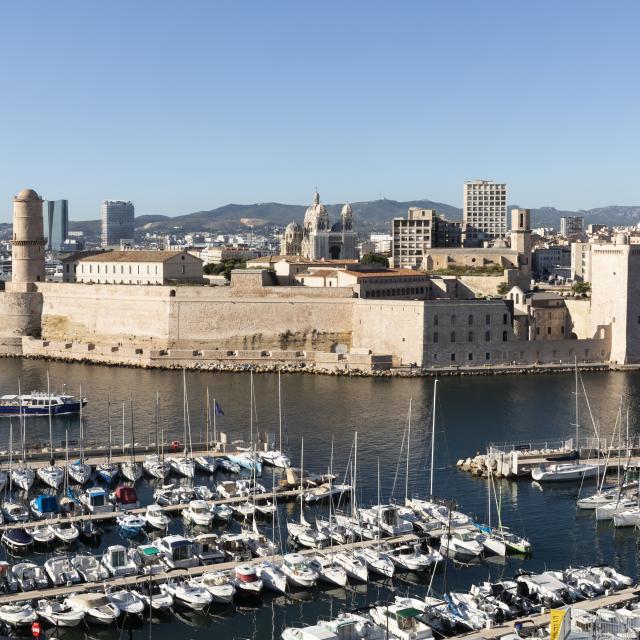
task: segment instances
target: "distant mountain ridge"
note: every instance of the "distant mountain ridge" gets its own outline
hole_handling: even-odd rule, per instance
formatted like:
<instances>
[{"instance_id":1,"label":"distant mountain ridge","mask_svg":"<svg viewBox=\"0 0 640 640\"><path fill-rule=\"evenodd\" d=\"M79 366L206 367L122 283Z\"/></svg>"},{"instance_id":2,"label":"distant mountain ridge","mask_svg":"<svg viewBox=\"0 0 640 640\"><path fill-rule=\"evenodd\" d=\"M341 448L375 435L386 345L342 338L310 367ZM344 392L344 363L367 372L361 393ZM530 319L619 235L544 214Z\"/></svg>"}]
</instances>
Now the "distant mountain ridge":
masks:
<instances>
[{"instance_id":1,"label":"distant mountain ridge","mask_svg":"<svg viewBox=\"0 0 640 640\"><path fill-rule=\"evenodd\" d=\"M190 233L200 231L224 233L242 233L252 227L257 231L284 226L294 220L302 223L307 205L293 205L269 202L244 205L240 204L228 204L214 209L175 216L161 215L142 215L136 218L136 228L139 233ZM431 208L451 219L462 220L462 209L448 204L422 199L401 202L387 199L352 203L355 229L363 233L390 231L390 221L396 217L406 217L408 207ZM587 224L604 224L610 226L624 226L638 224L640 220L640 206L626 206L614 205L586 210L570 211L547 207L532 209L532 227L559 227L560 216L583 215ZM88 236L97 237L100 232L100 220L70 222L71 230L82 230ZM333 221L337 219L342 207L342 203L325 205Z\"/></svg>"}]
</instances>

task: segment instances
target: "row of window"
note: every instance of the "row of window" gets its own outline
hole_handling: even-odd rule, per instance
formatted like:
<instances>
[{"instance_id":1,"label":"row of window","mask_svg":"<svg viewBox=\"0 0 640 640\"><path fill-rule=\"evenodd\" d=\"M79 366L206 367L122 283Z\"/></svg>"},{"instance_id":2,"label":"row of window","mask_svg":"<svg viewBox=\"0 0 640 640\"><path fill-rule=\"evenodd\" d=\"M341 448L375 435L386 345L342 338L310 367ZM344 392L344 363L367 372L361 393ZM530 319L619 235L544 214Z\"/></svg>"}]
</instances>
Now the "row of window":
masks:
<instances>
[{"instance_id":1,"label":"row of window","mask_svg":"<svg viewBox=\"0 0 640 640\"><path fill-rule=\"evenodd\" d=\"M425 287L412 287L410 288L403 288L380 290L365 291L364 296L366 298L383 298L392 296L423 295L425 292Z\"/></svg>"},{"instance_id":2,"label":"row of window","mask_svg":"<svg viewBox=\"0 0 640 640\"><path fill-rule=\"evenodd\" d=\"M467 342L474 342L475 338L473 331L469 331L467 335ZM450 332L450 342L456 342L457 337L455 331ZM485 341L490 343L491 339L491 332L486 330L485 335ZM433 336L433 342L438 344L439 340L439 333L434 331ZM502 340L507 342L508 338L508 332L503 330L502 335Z\"/></svg>"},{"instance_id":3,"label":"row of window","mask_svg":"<svg viewBox=\"0 0 640 640\"><path fill-rule=\"evenodd\" d=\"M470 327L474 325L474 315L470 313L467 317L467 323ZM455 314L450 315L450 326L456 326L457 318ZM491 315L486 313L485 318L485 324L490 326L491 322ZM433 325L439 325L439 317L437 313L433 317ZM504 325L508 324L508 314L504 313L503 316L503 323Z\"/></svg>"}]
</instances>

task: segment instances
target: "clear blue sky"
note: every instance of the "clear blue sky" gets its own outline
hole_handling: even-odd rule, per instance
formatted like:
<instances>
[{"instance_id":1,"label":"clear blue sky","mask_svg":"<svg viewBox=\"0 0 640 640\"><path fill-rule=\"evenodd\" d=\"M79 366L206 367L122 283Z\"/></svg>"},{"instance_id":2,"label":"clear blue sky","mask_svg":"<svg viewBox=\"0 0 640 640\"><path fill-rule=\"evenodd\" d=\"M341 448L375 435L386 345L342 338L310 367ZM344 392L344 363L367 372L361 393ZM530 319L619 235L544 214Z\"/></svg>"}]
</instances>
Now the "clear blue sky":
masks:
<instances>
[{"instance_id":1,"label":"clear blue sky","mask_svg":"<svg viewBox=\"0 0 640 640\"><path fill-rule=\"evenodd\" d=\"M21 0L0 6L0 220L9 220L12 196L25 185L37 189L46 199L69 198L72 219L96 218L103 198L133 199L137 213L181 214L234 202L308 203L317 184L324 202L371 200L383 196L399 200L426 197L460 206L463 180L483 178L508 182L510 204L586 208L611 204L640 204L640 85L638 81L640 4L637 0L609 2L584 0L496 1L313 2L113 0L102 2L67 0L60 2Z\"/></svg>"}]
</instances>

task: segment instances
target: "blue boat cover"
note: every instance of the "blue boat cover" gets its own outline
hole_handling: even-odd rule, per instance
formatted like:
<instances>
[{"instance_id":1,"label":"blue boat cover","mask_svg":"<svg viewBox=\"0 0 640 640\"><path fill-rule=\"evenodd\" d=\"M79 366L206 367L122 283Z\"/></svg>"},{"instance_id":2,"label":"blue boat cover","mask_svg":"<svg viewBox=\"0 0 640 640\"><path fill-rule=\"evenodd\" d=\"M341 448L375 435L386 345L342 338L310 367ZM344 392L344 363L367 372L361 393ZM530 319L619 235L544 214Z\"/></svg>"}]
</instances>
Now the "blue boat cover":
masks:
<instances>
[{"instance_id":1,"label":"blue boat cover","mask_svg":"<svg viewBox=\"0 0 640 640\"><path fill-rule=\"evenodd\" d=\"M58 506L57 497L50 495L38 495L35 499L35 503L37 508L39 512L44 513L58 513Z\"/></svg>"}]
</instances>

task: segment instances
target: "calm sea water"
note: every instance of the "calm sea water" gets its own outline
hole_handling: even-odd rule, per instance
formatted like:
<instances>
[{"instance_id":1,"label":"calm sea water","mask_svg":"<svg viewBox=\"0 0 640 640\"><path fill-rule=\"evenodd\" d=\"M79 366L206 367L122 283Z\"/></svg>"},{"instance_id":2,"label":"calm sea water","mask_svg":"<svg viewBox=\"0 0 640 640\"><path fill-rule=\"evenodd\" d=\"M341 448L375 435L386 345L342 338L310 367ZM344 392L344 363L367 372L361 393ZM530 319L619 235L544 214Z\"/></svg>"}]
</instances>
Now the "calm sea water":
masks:
<instances>
[{"instance_id":1,"label":"calm sea water","mask_svg":"<svg viewBox=\"0 0 640 640\"><path fill-rule=\"evenodd\" d=\"M358 433L358 492L361 505L377 499L379 466L381 499L403 498L405 490L405 457L400 453L410 400L412 405L412 433L410 450L409 492L425 496L428 487L433 379L375 379L288 375L282 377L284 439L295 464L299 464L303 438L305 468L324 472L330 465L331 441L334 445L334 471L344 473L351 452L354 434ZM483 450L490 441L557 439L575 432L574 379L571 375L445 378L438 384L434 493L457 501L461 509L484 519L487 509L487 482L454 469L455 461ZM501 496L503 522L532 539L533 551L531 558L487 561L471 566L459 566L450 561L436 574L433 585L436 592L468 588L474 581L511 576L518 567L535 570L606 561L626 573L637 575L638 559L636 532L615 530L609 523L596 523L592 515L576 512L577 485L541 490L528 481L502 482L498 485ZM123 403L128 441L131 404L137 442L154 440L155 395L159 392L161 425L168 438L183 438L182 373L138 370L14 360L0 360L0 392L14 393L20 380L23 391L46 388L46 375L49 370L52 388L83 394L90 400L85 412L86 437L107 443L107 398L110 394L114 442L121 443ZM345 589L323 589L276 598L266 594L258 606L217 607L206 615L182 614L124 629L79 629L65 634L72 638L91 636L116 639L121 637L198 638L278 638L284 626L305 623L396 594L424 595L428 586L426 577L408 574L388 583L378 581ZM217 427L232 439L249 437L249 374L186 372L192 434L196 441L204 429L205 390L221 404L226 416L218 418ZM637 392L640 374L614 373L585 374L584 381L592 413L603 434L612 434L621 401L629 410L630 433L637 437L640 406ZM278 378L271 374L254 376L258 429L278 433ZM56 441L77 438L78 419L55 418L54 435ZM28 439L48 439L48 419L28 419ZM94 554L121 540L114 528L106 530ZM580 404L582 436L593 434L584 398ZM291 503L280 506L279 521L297 515L297 507ZM144 480L138 486L142 501L150 501L153 488ZM0 418L0 445L8 441L9 420ZM261 482L270 488L273 479L268 469ZM182 522L176 517L170 531L181 532ZM47 560L44 554L33 554L39 563ZM215 484L202 475L196 482Z\"/></svg>"}]
</instances>

